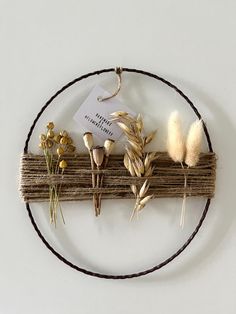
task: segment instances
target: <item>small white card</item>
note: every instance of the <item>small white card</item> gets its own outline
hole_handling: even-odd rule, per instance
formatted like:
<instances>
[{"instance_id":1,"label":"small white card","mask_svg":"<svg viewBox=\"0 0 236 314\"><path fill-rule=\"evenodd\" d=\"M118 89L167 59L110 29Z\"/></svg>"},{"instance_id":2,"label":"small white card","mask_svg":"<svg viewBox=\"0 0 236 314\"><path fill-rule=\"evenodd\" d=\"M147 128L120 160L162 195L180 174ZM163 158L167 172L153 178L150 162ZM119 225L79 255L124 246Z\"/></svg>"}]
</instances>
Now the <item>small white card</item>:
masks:
<instances>
[{"instance_id":1,"label":"small white card","mask_svg":"<svg viewBox=\"0 0 236 314\"><path fill-rule=\"evenodd\" d=\"M122 134L122 130L117 126L115 122L110 121L112 117L111 118L110 114L117 111L122 111L127 112L133 116L137 115L124 105L118 100L115 97L107 100L101 101L98 100L98 97L106 97L111 95L101 87L97 85L92 90L86 99L81 105L79 109L74 116L74 120L84 129L98 136L104 140L109 138L114 140L118 140Z\"/></svg>"}]
</instances>

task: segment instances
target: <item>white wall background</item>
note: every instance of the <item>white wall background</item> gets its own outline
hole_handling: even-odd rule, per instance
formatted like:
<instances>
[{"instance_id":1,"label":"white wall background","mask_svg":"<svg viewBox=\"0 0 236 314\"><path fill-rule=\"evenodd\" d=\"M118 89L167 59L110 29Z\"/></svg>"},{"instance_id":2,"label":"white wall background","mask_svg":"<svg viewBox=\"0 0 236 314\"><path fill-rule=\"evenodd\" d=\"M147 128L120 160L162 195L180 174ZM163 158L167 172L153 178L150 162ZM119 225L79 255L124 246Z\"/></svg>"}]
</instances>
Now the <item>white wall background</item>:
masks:
<instances>
[{"instance_id":1,"label":"white wall background","mask_svg":"<svg viewBox=\"0 0 236 314\"><path fill-rule=\"evenodd\" d=\"M65 1L0 0L0 102L1 154L0 193L1 197L0 224L0 314L84 313L88 314L125 313L137 314L146 313L168 314L172 313L233 314L236 310L235 292L236 284L235 178L236 128L235 89L236 55L236 4L234 0L176 1L171 0L159 1L104 0L96 1L69 0ZM175 261L164 269L143 278L126 281L113 281L101 280L83 275L65 266L49 253L34 232L18 195L18 176L19 158L29 126L43 103L63 84L76 77L93 70L118 65L145 69L165 77L183 89L198 106L206 120L219 158L216 196L204 225L199 234L188 249ZM196 211L189 209L186 228L182 233L178 226L180 203L159 202L157 211L152 203L138 222L129 223L128 203L122 203L120 210L109 210L110 203L105 201L103 215L99 220L94 219L90 202L84 203L84 210L71 205L65 205L68 224L55 231L47 225L47 207L39 206L32 209L47 238L61 252L72 260L94 270L103 271L107 269L114 273L143 269L161 260L181 244L193 228L201 212L201 202L195 201ZM126 76L121 99L135 109L141 111L153 127L155 110L159 128L163 130L167 116L172 109L179 108L189 123L193 117L178 98L160 84L153 90L155 83ZM42 119L34 135L35 140L46 120L55 119L58 123L76 133L76 127L71 117L93 84L98 82L111 91L115 81L113 75L107 75L74 88L57 101L58 109L52 108ZM133 102L130 92L136 85L141 89ZM143 107L144 103L150 105L150 109Z\"/></svg>"}]
</instances>

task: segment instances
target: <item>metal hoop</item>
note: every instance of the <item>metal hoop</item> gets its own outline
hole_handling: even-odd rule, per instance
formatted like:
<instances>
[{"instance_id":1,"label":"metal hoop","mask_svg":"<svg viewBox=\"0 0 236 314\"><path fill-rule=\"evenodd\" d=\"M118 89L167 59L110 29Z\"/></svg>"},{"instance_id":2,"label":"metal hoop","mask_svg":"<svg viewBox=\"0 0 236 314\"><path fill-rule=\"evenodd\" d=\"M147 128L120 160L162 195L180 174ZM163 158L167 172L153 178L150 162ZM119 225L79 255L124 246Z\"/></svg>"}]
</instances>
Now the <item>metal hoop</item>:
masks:
<instances>
[{"instance_id":1,"label":"metal hoop","mask_svg":"<svg viewBox=\"0 0 236 314\"><path fill-rule=\"evenodd\" d=\"M50 245L41 232L33 216L29 203L26 203L26 208L31 222L33 226L39 237L45 245L57 258L70 267L82 273L95 277L107 279L126 279L138 277L143 276L162 268L168 264L181 254L191 242L194 238L200 229L204 220L205 220L207 214L210 206L211 199L207 199L202 215L195 229L184 244L173 254L168 258L162 262L150 268L136 273L116 275L106 274L91 271L80 267L74 264L68 260L59 253ZM25 142L24 153L28 153L28 146L34 129L39 119L48 106L52 103L55 98L68 88L78 82L82 80L95 75L99 75L103 73L111 72L115 70L114 68L109 68L92 72L79 77L70 82L64 86L51 97L45 104L38 113L31 126ZM174 90L183 98L184 98L195 114L199 119L202 119L201 115L198 110L190 99L176 86L165 79L159 76L152 73L141 70L127 68L123 68L121 71L141 74L146 76L151 77L160 81ZM209 152L213 152L211 140L206 125L203 120L203 126L209 150Z\"/></svg>"}]
</instances>

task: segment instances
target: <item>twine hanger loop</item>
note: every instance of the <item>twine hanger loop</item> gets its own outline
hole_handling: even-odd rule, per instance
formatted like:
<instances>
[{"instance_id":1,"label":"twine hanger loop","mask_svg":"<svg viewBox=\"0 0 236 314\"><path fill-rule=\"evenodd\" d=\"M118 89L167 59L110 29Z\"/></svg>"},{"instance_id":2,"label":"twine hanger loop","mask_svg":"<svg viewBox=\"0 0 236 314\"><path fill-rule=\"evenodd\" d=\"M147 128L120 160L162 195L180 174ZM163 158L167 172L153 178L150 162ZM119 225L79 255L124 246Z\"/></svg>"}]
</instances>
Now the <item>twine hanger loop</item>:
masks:
<instances>
[{"instance_id":1,"label":"twine hanger loop","mask_svg":"<svg viewBox=\"0 0 236 314\"><path fill-rule=\"evenodd\" d=\"M117 76L118 81L117 84L117 88L113 94L109 96L106 97L98 96L97 100L100 102L110 99L116 96L119 92L121 88L122 78L121 80L122 69L123 71L122 67L117 67L114 69Z\"/></svg>"}]
</instances>

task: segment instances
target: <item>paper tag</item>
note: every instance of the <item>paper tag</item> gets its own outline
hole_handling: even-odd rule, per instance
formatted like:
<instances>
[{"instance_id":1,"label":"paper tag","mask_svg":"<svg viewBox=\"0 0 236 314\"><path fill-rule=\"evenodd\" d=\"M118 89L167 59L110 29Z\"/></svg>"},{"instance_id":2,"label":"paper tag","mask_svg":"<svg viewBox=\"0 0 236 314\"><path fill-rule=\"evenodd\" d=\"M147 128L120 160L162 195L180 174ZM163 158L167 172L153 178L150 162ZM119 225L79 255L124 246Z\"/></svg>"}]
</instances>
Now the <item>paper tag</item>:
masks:
<instances>
[{"instance_id":1,"label":"paper tag","mask_svg":"<svg viewBox=\"0 0 236 314\"><path fill-rule=\"evenodd\" d=\"M87 98L82 104L79 109L74 116L74 119L81 127L105 140L109 138L114 140L118 140L122 134L122 130L117 126L115 122L110 121L111 119L110 114L116 111L122 111L127 112L133 116L137 115L130 110L130 109L115 98L113 98L103 101L99 101L97 97L105 97L111 95L101 87L97 85L93 89L90 93Z\"/></svg>"}]
</instances>

